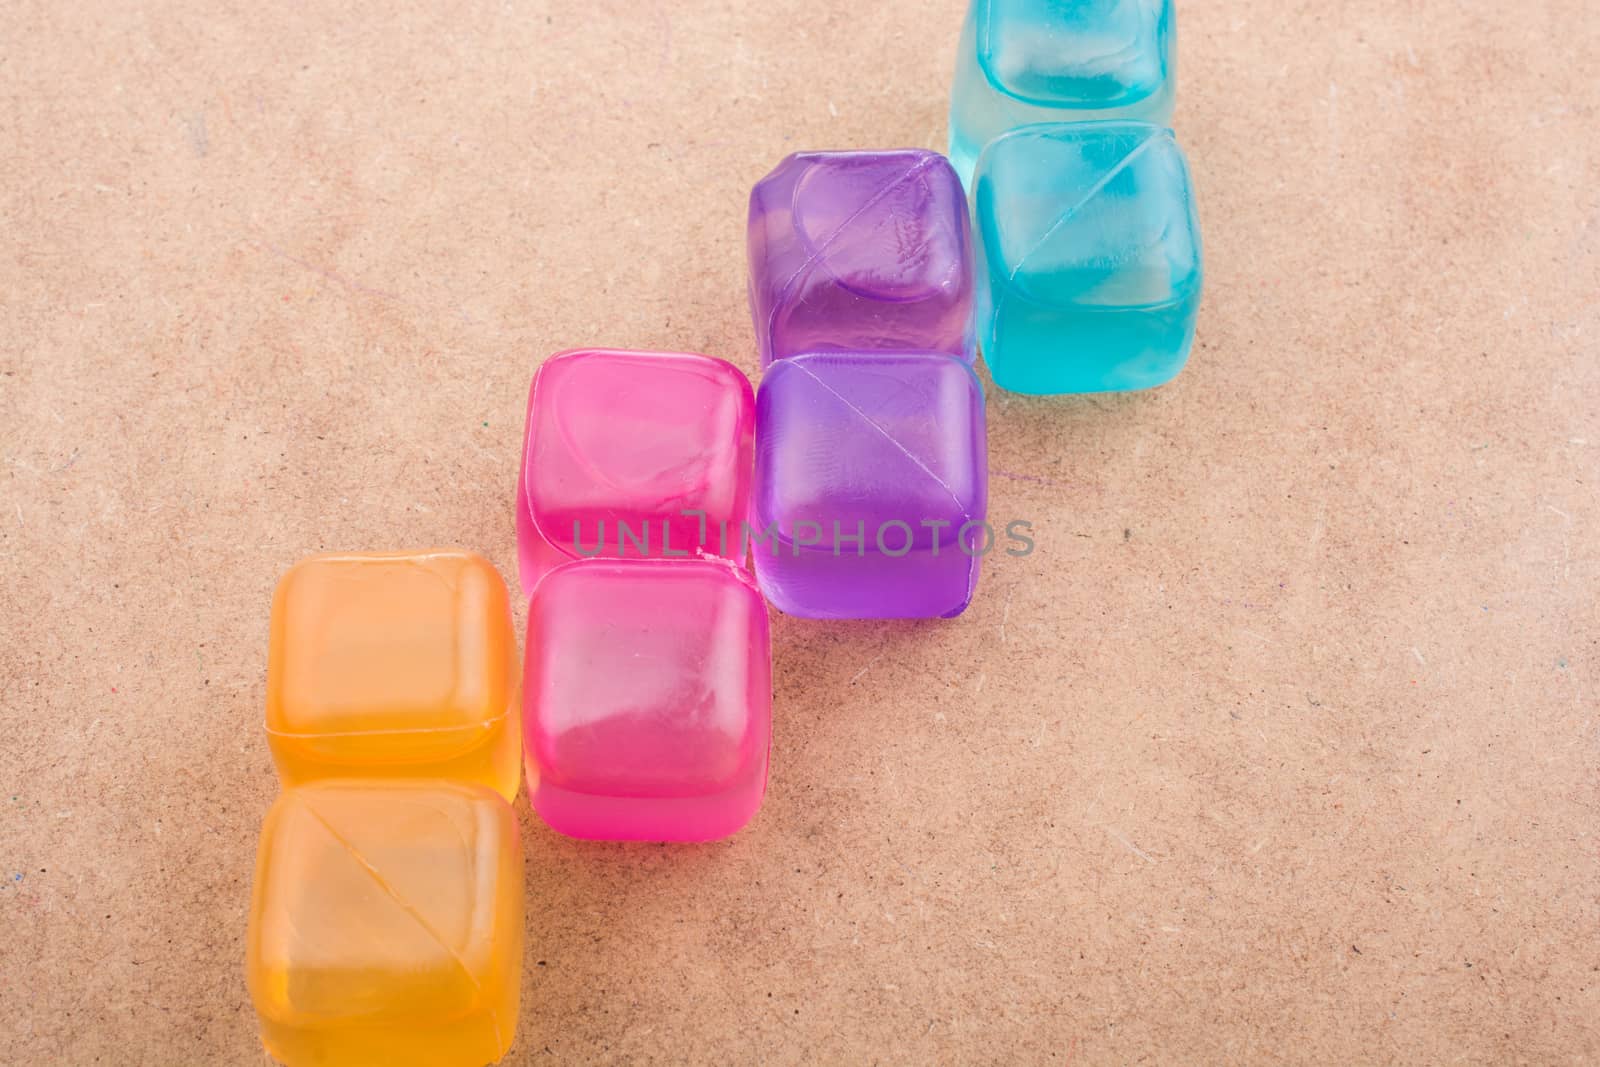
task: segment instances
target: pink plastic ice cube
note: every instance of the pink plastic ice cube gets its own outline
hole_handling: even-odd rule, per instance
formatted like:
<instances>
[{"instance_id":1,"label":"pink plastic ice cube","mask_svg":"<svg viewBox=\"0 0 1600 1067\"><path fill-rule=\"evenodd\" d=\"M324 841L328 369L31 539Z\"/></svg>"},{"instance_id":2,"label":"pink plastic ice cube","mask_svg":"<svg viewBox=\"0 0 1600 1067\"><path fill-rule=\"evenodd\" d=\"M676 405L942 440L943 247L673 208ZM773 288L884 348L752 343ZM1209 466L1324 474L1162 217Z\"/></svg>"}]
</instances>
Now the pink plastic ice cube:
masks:
<instances>
[{"instance_id":1,"label":"pink plastic ice cube","mask_svg":"<svg viewBox=\"0 0 1600 1067\"><path fill-rule=\"evenodd\" d=\"M537 586L529 608L524 695L525 756L531 805L553 829L573 837L614 840L703 841L728 836L748 822L760 805L766 786L772 699L769 631L765 602L743 571L722 560L584 560L551 570Z\"/></svg>"},{"instance_id":2,"label":"pink plastic ice cube","mask_svg":"<svg viewBox=\"0 0 1600 1067\"><path fill-rule=\"evenodd\" d=\"M688 558L707 553L743 562L740 522L745 518L751 478L754 413L753 391L745 375L726 361L695 354L585 349L556 353L537 370L530 392L516 502L520 582L527 596L552 567L580 558Z\"/></svg>"}]
</instances>

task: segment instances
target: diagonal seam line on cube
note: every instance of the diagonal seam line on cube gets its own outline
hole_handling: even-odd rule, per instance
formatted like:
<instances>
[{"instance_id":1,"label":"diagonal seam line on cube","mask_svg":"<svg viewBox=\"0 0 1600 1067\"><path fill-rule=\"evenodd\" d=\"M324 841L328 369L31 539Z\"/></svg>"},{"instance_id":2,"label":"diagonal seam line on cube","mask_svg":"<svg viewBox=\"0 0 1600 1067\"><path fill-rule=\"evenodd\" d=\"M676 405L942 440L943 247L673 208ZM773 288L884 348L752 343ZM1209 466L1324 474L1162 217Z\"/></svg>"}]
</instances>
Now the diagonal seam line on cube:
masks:
<instances>
[{"instance_id":1,"label":"diagonal seam line on cube","mask_svg":"<svg viewBox=\"0 0 1600 1067\"><path fill-rule=\"evenodd\" d=\"M467 839L456 822L444 808L436 804L428 803L424 806L439 816L460 844L463 854L470 854L474 851L472 845ZM498 1007L493 997L483 997L483 1002L494 1037L496 1050L502 1046L501 1028ZM483 991L480 984L474 982L474 986L478 989L481 998Z\"/></svg>"},{"instance_id":2,"label":"diagonal seam line on cube","mask_svg":"<svg viewBox=\"0 0 1600 1067\"><path fill-rule=\"evenodd\" d=\"M797 281L820 262L833 243L849 229L860 217L897 188L931 166L942 157L930 155L918 161L901 174L886 182L838 225L822 242L816 244L812 252L784 283L774 300L767 323L767 337L771 339L773 327L780 310L784 307Z\"/></svg>"},{"instance_id":3,"label":"diagonal seam line on cube","mask_svg":"<svg viewBox=\"0 0 1600 1067\"><path fill-rule=\"evenodd\" d=\"M377 869L344 835L340 834L315 806L301 798L306 810L368 875L376 885L432 939L457 965L479 996L483 995L482 987L466 963L414 906L402 897Z\"/></svg>"},{"instance_id":4,"label":"diagonal seam line on cube","mask_svg":"<svg viewBox=\"0 0 1600 1067\"><path fill-rule=\"evenodd\" d=\"M1032 246L1021 256L1008 274L1006 287L997 300L991 316L992 322L998 322L1000 312L1006 299L1014 289L1014 283L1028 261L1079 211L1092 201L1119 175L1124 171L1160 137L1164 135L1164 131L1158 130L1150 134L1101 177L1076 201L1063 211Z\"/></svg>"},{"instance_id":5,"label":"diagonal seam line on cube","mask_svg":"<svg viewBox=\"0 0 1600 1067\"><path fill-rule=\"evenodd\" d=\"M377 886L441 948L450 956L479 997L483 998L484 990L457 951L453 949L412 904L405 900L381 874L374 865L318 811L313 804L302 800L307 811L369 876ZM496 1046L501 1042L500 1023L496 1012L491 1006L488 1010L491 1027L495 1034Z\"/></svg>"},{"instance_id":6,"label":"diagonal seam line on cube","mask_svg":"<svg viewBox=\"0 0 1600 1067\"><path fill-rule=\"evenodd\" d=\"M1060 215L1018 261L1008 275L1008 282L1013 282L1031 257L1035 255L1062 226L1093 200L1162 134L1159 130L1150 134L1101 177L1077 200Z\"/></svg>"},{"instance_id":7,"label":"diagonal seam line on cube","mask_svg":"<svg viewBox=\"0 0 1600 1067\"><path fill-rule=\"evenodd\" d=\"M801 362L789 361L796 368L808 376L820 387L835 398L862 421L878 433L948 494L961 513L964 522L971 521L972 516L955 491L926 464L903 444L868 415L825 382Z\"/></svg>"}]
</instances>

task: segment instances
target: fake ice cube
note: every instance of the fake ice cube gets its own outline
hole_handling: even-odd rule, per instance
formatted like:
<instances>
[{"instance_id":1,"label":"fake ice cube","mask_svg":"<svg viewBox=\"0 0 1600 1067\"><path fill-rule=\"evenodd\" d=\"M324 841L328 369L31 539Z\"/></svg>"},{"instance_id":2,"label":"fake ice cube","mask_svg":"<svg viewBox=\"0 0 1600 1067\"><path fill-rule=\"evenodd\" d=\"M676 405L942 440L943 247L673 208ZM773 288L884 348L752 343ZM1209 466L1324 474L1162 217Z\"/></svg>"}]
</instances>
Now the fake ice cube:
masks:
<instances>
[{"instance_id":1,"label":"fake ice cube","mask_svg":"<svg viewBox=\"0 0 1600 1067\"><path fill-rule=\"evenodd\" d=\"M554 354L538 369L531 386L516 504L520 579L525 596L553 566L582 558L669 558L734 552L748 500L754 413L753 391L745 375L726 361L695 354L584 349Z\"/></svg>"},{"instance_id":2,"label":"fake ice cube","mask_svg":"<svg viewBox=\"0 0 1600 1067\"><path fill-rule=\"evenodd\" d=\"M751 190L748 233L750 303L763 364L802 353L821 351L928 351L972 361L972 262L969 221L964 193L947 160L925 150L804 152L789 156Z\"/></svg>"},{"instance_id":3,"label":"fake ice cube","mask_svg":"<svg viewBox=\"0 0 1600 1067\"><path fill-rule=\"evenodd\" d=\"M1143 389L1164 383L1181 371L1191 349L1202 286L1200 234L1187 164L1170 130L1138 121L1035 125L1017 130L992 141L978 162L973 195L980 278L977 320L984 358L997 385L1017 392L1043 394Z\"/></svg>"},{"instance_id":4,"label":"fake ice cube","mask_svg":"<svg viewBox=\"0 0 1600 1067\"><path fill-rule=\"evenodd\" d=\"M986 523L987 460L983 395L973 370L962 361L931 354L825 353L785 359L768 368L759 392L752 550L760 587L774 605L788 614L820 618L915 618L959 615L976 588L982 555L993 548L993 532Z\"/></svg>"},{"instance_id":5,"label":"fake ice cube","mask_svg":"<svg viewBox=\"0 0 1600 1067\"><path fill-rule=\"evenodd\" d=\"M439 778L482 783L512 801L520 783L520 724L515 714L519 669L507 590L495 567L479 556L456 548L412 553L372 553L314 556L295 565L280 581L273 601L268 662L266 729L275 764L286 787L328 777Z\"/></svg>"},{"instance_id":6,"label":"fake ice cube","mask_svg":"<svg viewBox=\"0 0 1600 1067\"><path fill-rule=\"evenodd\" d=\"M1131 118L1165 125L1170 121L1174 97L1175 30L1172 0L972 0L959 45L950 114L950 158L962 180L969 183L977 156L990 140L1012 129L1034 123Z\"/></svg>"},{"instance_id":7,"label":"fake ice cube","mask_svg":"<svg viewBox=\"0 0 1600 1067\"><path fill-rule=\"evenodd\" d=\"M722 560L595 560L570 563L551 571L536 589L529 608L525 703L526 757L531 805L553 829L573 837L614 840L703 841L731 835L753 817L765 792L771 722L771 658L766 605L743 571Z\"/></svg>"},{"instance_id":8,"label":"fake ice cube","mask_svg":"<svg viewBox=\"0 0 1600 1067\"><path fill-rule=\"evenodd\" d=\"M501 796L482 786L437 781L340 781L317 782L281 793L263 825L247 937L247 980L267 1051L287 1067L341 1064L389 1064L398 1067L477 1067L500 1059L511 1047L517 1022L522 967L524 883L521 848L513 810Z\"/></svg>"}]
</instances>

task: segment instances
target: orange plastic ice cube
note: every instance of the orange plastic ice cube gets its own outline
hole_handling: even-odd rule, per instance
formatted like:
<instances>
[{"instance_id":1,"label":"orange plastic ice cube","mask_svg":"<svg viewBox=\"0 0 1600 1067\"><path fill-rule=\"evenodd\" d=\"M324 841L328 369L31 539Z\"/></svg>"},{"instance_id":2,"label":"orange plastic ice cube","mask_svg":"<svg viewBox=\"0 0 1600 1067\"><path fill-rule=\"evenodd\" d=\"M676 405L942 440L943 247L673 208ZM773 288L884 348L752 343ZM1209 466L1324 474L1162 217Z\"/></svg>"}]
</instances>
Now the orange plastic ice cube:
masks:
<instances>
[{"instance_id":1,"label":"orange plastic ice cube","mask_svg":"<svg viewBox=\"0 0 1600 1067\"><path fill-rule=\"evenodd\" d=\"M475 554L450 548L438 551L314 556L297 564L280 581L273 603L268 671L266 727L278 773L287 787L326 777L376 778L440 778L484 784L514 800L520 777L520 726L517 714L519 667L506 585L491 564Z\"/></svg>"},{"instance_id":2,"label":"orange plastic ice cube","mask_svg":"<svg viewBox=\"0 0 1600 1067\"><path fill-rule=\"evenodd\" d=\"M288 790L276 802L263 825L248 931L247 978L267 1052L288 1066L357 1064L479 1067L503 1057L512 1044L518 1014L523 942L523 863L514 812L500 796L482 786L445 782L331 780Z\"/></svg>"}]
</instances>

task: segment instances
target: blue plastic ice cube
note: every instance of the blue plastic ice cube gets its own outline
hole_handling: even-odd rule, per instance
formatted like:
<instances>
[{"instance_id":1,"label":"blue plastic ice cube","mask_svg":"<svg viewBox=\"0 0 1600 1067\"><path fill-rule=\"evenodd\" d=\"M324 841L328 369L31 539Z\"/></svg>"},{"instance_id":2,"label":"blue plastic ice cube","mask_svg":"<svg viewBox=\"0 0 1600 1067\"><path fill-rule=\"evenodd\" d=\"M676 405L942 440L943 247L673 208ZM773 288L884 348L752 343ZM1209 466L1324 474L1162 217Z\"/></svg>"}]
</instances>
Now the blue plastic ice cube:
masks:
<instances>
[{"instance_id":1,"label":"blue plastic ice cube","mask_svg":"<svg viewBox=\"0 0 1600 1067\"><path fill-rule=\"evenodd\" d=\"M972 0L959 46L950 117L950 159L964 181L969 181L976 158L988 141L1012 129L1032 123L1090 120L1129 119L1169 124L1173 106L1175 32L1172 0Z\"/></svg>"},{"instance_id":2,"label":"blue plastic ice cube","mask_svg":"<svg viewBox=\"0 0 1600 1067\"><path fill-rule=\"evenodd\" d=\"M1168 382L1183 367L1191 347L1202 286L1200 234L1187 163L1170 129L1148 123L1119 121L1043 124L1020 128L992 141L978 161L972 195L978 259L977 330L984 357L997 385L1016 392L1050 394L1142 389Z\"/></svg>"}]
</instances>

